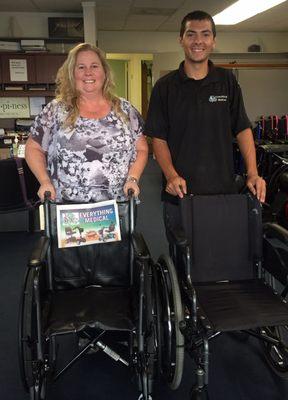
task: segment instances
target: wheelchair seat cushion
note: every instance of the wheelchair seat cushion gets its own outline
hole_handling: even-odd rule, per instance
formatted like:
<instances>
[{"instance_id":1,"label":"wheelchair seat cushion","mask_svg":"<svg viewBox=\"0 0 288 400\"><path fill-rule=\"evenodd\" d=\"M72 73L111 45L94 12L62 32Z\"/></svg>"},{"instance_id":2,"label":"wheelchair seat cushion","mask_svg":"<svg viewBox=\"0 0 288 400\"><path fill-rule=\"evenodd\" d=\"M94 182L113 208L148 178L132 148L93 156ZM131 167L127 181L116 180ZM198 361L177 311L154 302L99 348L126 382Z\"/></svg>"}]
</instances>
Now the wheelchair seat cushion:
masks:
<instances>
[{"instance_id":1,"label":"wheelchair seat cushion","mask_svg":"<svg viewBox=\"0 0 288 400\"><path fill-rule=\"evenodd\" d=\"M260 280L257 279L253 280L245 280L236 282L222 282L206 284L200 284L195 286L197 296L201 311L206 318L213 329L219 331L228 331L257 328L264 326L275 326L288 324L288 305L278 296L274 293L272 289Z\"/></svg>"},{"instance_id":2,"label":"wheelchair seat cushion","mask_svg":"<svg viewBox=\"0 0 288 400\"><path fill-rule=\"evenodd\" d=\"M46 308L43 313L44 317L44 330L46 335L65 333L80 331L87 327L92 327L107 330L113 330L130 331L134 329L132 295L132 290L128 288L110 287L99 287L91 286L84 288L53 292L49 295Z\"/></svg>"}]
</instances>

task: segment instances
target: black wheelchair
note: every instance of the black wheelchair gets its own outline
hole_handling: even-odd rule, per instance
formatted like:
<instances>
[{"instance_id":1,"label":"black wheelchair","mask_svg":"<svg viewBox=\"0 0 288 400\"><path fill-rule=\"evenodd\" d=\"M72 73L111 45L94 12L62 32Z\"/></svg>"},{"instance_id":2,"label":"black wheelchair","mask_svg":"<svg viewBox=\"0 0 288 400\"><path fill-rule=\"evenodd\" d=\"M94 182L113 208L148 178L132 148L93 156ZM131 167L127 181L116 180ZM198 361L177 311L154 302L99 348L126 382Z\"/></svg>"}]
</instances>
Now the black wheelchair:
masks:
<instances>
[{"instance_id":1,"label":"black wheelchair","mask_svg":"<svg viewBox=\"0 0 288 400\"><path fill-rule=\"evenodd\" d=\"M159 343L165 348L171 349L163 359L159 358L160 365L171 386L180 383L183 366L183 346L194 361L196 382L191 391L191 400L208 399L209 353L209 342L223 332L231 332L247 337L251 335L259 339L267 360L276 373L288 379L288 306L285 299L288 292L288 232L282 227L274 223L261 224L261 206L257 199L250 194L237 194L233 195L196 196L185 196L180 202L183 229L171 232L173 239L171 247L171 257L161 258L156 265L158 280L162 277L159 289L161 296L168 300L159 305L160 310L156 314L166 322L167 327L160 337Z\"/></svg>"},{"instance_id":2,"label":"black wheelchair","mask_svg":"<svg viewBox=\"0 0 288 400\"><path fill-rule=\"evenodd\" d=\"M288 152L288 145L286 144L277 145L273 144L257 146L257 160L258 168L261 174L267 182L267 193L266 198L267 203L263 215L263 219L267 222L275 222L287 229L288 227L288 158L287 160Z\"/></svg>"},{"instance_id":3,"label":"black wheelchair","mask_svg":"<svg viewBox=\"0 0 288 400\"><path fill-rule=\"evenodd\" d=\"M118 204L121 233L121 241L117 242L82 246L71 248L57 248L56 210L57 204L46 199L44 204L45 214L45 233L39 240L32 253L27 266L21 300L19 318L19 359L21 375L24 387L30 394L30 400L43 400L48 397L52 383L65 373L81 358L91 351L102 351L113 360L129 367L137 378L140 395L138 399L147 400L152 399L152 389L157 357L156 351L157 337L155 310L153 295L152 261L142 235L134 231L134 219L135 203L132 196L129 201ZM76 347L74 354L63 366L58 365L59 340L68 335L74 335ZM117 347L119 341L123 345Z\"/></svg>"}]
</instances>

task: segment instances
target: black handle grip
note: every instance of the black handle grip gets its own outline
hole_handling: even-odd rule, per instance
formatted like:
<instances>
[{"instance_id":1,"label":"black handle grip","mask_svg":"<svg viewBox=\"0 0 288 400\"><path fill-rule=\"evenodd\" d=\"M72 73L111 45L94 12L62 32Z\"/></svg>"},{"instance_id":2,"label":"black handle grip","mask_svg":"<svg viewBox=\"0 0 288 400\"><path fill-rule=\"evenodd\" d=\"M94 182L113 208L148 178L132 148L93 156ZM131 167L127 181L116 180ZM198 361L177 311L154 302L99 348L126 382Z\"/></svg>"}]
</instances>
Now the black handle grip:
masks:
<instances>
[{"instance_id":1,"label":"black handle grip","mask_svg":"<svg viewBox=\"0 0 288 400\"><path fill-rule=\"evenodd\" d=\"M44 201L49 201L51 198L51 192L49 191L45 191L44 196Z\"/></svg>"},{"instance_id":2,"label":"black handle grip","mask_svg":"<svg viewBox=\"0 0 288 400\"><path fill-rule=\"evenodd\" d=\"M128 191L128 197L129 199L133 197L134 197L134 190L130 189Z\"/></svg>"}]
</instances>

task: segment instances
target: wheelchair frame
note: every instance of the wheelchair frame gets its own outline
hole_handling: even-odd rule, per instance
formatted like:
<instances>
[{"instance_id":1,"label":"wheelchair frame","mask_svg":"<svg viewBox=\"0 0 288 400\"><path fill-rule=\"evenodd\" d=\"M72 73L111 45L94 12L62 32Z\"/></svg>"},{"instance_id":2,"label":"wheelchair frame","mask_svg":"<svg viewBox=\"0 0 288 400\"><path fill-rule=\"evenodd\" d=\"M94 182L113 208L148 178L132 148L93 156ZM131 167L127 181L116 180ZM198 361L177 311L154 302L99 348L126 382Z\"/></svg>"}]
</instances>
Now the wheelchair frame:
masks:
<instances>
[{"instance_id":1,"label":"wheelchair frame","mask_svg":"<svg viewBox=\"0 0 288 400\"><path fill-rule=\"evenodd\" d=\"M176 276L173 272L169 280L176 280L175 284L179 285L179 289L181 294L180 301L183 305L185 311L183 318L173 320L174 326L172 329L177 329L177 324L184 338L185 346L186 351L195 362L196 382L191 391L191 400L208 399L208 393L207 389L209 372L209 342L223 332L214 330L197 300L197 294L192 279L190 266L192 257L189 242L183 231L172 231L171 233L174 238L174 244L170 246L171 259L167 258L164 263L158 262L158 267L167 270L167 263L172 264L170 268L174 269L173 263L178 266ZM268 260L263 263L259 260L255 263L258 270L258 277L267 282L276 293L276 286L275 281L277 278L284 287L280 295L281 299L285 301L288 291L288 266L279 250L283 249L283 242L286 246L287 258L288 262L288 232L283 228L276 224L264 224L264 245L269 246L269 239L276 237L281 242L278 249L271 245L269 247L270 255ZM257 338L263 343L263 347L267 360L274 371L282 377L288 379L288 325L282 326L266 326L256 329L244 329L240 331ZM276 262L278 266L273 269L270 265L271 262ZM177 377L179 384L181 380L182 370ZM166 290L169 290L170 282L166 286ZM170 303L175 303L175 299L170 299ZM169 377L165 376L169 384ZM184 265L183 270L180 265Z\"/></svg>"},{"instance_id":2,"label":"wheelchair frame","mask_svg":"<svg viewBox=\"0 0 288 400\"><path fill-rule=\"evenodd\" d=\"M130 195L129 206L129 226L130 248L129 256L130 272L130 284L133 283L134 276L133 268L136 263L139 269L139 318L137 328L129 332L129 362L121 357L118 353L100 340L106 331L102 329L94 337L86 333L89 342L60 371L56 371L56 334L45 336L43 332L42 320L43 320L40 292L43 285L43 280L47 279L49 293L53 290L52 261L50 242L49 202L46 198L44 205L45 211L45 235L40 238L31 255L25 275L23 290L20 304L19 323L18 329L19 333L19 361L21 377L25 390L30 393L30 400L45 400L47 392L47 386L58 379L92 348L96 347L104 352L115 361L119 361L135 370L139 378L139 389L141 393L139 399L146 400L151 400L152 386L154 377L155 351L156 342L154 324L155 318L152 313L152 296L151 292L152 264L150 254L142 236L134 230L134 200Z\"/></svg>"}]
</instances>

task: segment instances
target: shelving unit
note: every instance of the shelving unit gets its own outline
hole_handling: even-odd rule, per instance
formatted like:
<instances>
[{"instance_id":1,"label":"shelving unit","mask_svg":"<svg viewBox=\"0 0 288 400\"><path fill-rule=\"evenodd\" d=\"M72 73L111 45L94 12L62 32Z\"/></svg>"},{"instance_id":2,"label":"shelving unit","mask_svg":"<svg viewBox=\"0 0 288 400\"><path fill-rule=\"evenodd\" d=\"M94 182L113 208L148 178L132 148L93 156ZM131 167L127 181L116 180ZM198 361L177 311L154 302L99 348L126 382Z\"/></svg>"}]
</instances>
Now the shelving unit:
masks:
<instances>
[{"instance_id":1,"label":"shelving unit","mask_svg":"<svg viewBox=\"0 0 288 400\"><path fill-rule=\"evenodd\" d=\"M40 97L45 98L45 105L55 96L55 80L58 69L63 63L68 55L60 53L39 52L35 53L11 52L0 52L0 96L2 99L9 98L13 98L11 101L7 99L8 102L15 102L15 98L25 98ZM27 73L27 80L21 80L17 81L11 72L10 64L10 60L24 60L26 61L24 70L27 66L27 70L24 75ZM14 131L15 127L15 118L2 116L0 120L0 127L5 129L7 131ZM34 117L30 115L32 119Z\"/></svg>"},{"instance_id":2,"label":"shelving unit","mask_svg":"<svg viewBox=\"0 0 288 400\"><path fill-rule=\"evenodd\" d=\"M5 97L24 97L47 96L49 97L54 96L55 80L58 69L62 65L66 58L66 54L52 53L33 53L25 54L16 52L18 53L0 53L0 96ZM10 60L26 60L27 70L27 81L21 81L11 80L10 68L9 63ZM23 87L23 90L13 90L14 86L19 87ZM43 90L39 90L39 87L43 87ZM13 89L8 91L7 88Z\"/></svg>"},{"instance_id":3,"label":"shelving unit","mask_svg":"<svg viewBox=\"0 0 288 400\"><path fill-rule=\"evenodd\" d=\"M239 68L264 69L288 69L288 52L282 53L254 52L234 53L218 53L216 52L211 54L211 59L219 66L226 68L241 69Z\"/></svg>"}]
</instances>

